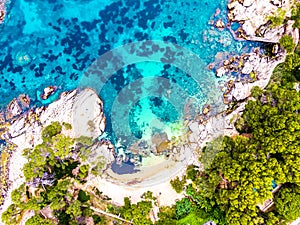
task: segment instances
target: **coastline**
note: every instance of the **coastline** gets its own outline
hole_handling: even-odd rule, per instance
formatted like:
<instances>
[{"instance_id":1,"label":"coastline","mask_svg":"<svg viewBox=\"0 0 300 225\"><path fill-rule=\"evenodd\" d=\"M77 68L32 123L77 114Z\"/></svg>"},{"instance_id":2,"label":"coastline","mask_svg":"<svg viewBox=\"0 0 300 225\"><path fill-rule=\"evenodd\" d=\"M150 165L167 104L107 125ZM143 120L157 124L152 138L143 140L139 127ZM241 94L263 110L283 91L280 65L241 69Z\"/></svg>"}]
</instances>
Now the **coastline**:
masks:
<instances>
[{"instance_id":1,"label":"coastline","mask_svg":"<svg viewBox=\"0 0 300 225\"><path fill-rule=\"evenodd\" d=\"M135 174L117 175L108 169L103 177L92 177L86 185L91 185L98 186L103 193L109 196L115 204L122 205L124 197L130 196L133 203L141 200L140 196L149 189L153 192L154 196L159 196L161 205L169 205L173 204L175 200L183 197L183 194L178 194L174 191L169 182L173 178L184 174L186 166L190 164L197 164L198 158L202 148L210 141L217 136L222 135L235 136L237 132L232 124L233 124L237 116L241 114L245 106L245 102L250 95L250 91L253 86L266 87L270 79L273 70L277 65L285 60L286 52L281 52L277 59L270 59L262 58L248 61L253 67L263 59L263 66L257 72L257 80L251 83L234 82L234 87L226 94L242 102L237 109L233 110L229 115L219 114L206 120L201 116L192 121L187 124L190 130L187 139L187 145L182 145L179 157L176 162L169 160L159 163L153 167L152 166L141 168L141 172ZM21 170L26 161L22 154L22 150L30 145L41 141L34 138L40 136L41 129L35 130L41 123L45 125L53 121L57 120L57 115L63 114L57 110L53 110L61 105L63 105L75 96L78 92L74 91L61 96L59 100L49 105L48 108L36 109L35 113L28 113L27 119L31 121L29 127L22 122L22 118L15 119L12 123L15 130L12 134L14 138L14 143L18 145L9 158L7 163L8 173L7 181L9 187L6 193L4 204L0 208L0 214L11 204L10 197L11 191L25 181ZM102 114L98 113L96 117L102 119L96 123L101 125L101 129L92 135L95 137L103 132L105 125L105 120ZM22 135L31 126L34 135ZM296 29L293 33L295 38L296 44L299 40L299 33ZM65 111L72 111L72 107L67 104L63 107ZM93 95L87 99L97 102L98 96ZM64 122L73 123L72 119L60 120ZM101 107L103 106L99 102L94 106L101 112L101 109L97 108L97 104ZM74 126L81 127L85 125L81 123ZM38 114L40 110L43 113L43 110L49 113ZM4 135L8 141L12 138ZM37 115L37 120L31 119ZM70 114L66 114L68 118L71 118ZM70 133L71 137L76 134ZM25 141L28 137L29 142ZM269 65L271 60L272 66ZM24 125L22 130L21 124ZM60 99L68 99L65 101ZM49 111L50 109L55 111Z\"/></svg>"},{"instance_id":2,"label":"coastline","mask_svg":"<svg viewBox=\"0 0 300 225\"><path fill-rule=\"evenodd\" d=\"M89 128L89 121L94 121L95 125L94 130L88 129L72 129L72 131L63 128L63 133L73 138L85 135L95 138L102 134L103 124L105 120L102 109L102 102L96 93L90 89L86 89L82 91L75 90L71 92L66 92L62 93L60 99L46 107L42 107L30 110L16 118L12 119L11 124L6 126L5 132L1 134L1 138L7 142L8 146L15 149L8 151L9 156L7 162L6 171L1 171L1 179L5 177L5 184L1 184L1 194L4 200L0 206L0 215L11 203L11 191L16 188L25 181L22 169L27 160L22 154L23 149L29 148L42 142L41 137L42 129L55 121L71 124L76 128L77 125ZM81 118L79 125L73 121L73 116L80 112ZM86 113L84 114L78 104L82 105L83 102L88 103L84 105ZM87 98L93 102L92 105L90 101L86 101Z\"/></svg>"}]
</instances>

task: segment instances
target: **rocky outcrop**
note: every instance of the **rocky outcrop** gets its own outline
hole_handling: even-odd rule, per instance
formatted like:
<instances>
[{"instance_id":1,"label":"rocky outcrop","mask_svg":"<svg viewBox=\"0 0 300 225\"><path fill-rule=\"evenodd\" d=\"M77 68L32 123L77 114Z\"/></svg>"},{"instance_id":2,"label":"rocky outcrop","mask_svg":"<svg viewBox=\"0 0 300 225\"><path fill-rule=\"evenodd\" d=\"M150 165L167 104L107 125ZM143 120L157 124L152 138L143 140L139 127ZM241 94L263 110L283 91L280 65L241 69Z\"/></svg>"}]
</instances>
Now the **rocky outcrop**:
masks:
<instances>
[{"instance_id":1,"label":"rocky outcrop","mask_svg":"<svg viewBox=\"0 0 300 225\"><path fill-rule=\"evenodd\" d=\"M49 106L32 109L10 122L5 133L3 133L1 137L17 145L23 146L23 148L28 147L31 145L39 143L42 129L55 121L67 123L71 124L73 129L67 134L73 137L77 137L84 136L96 138L101 135L105 128L105 117L102 108L103 104L96 92L91 89L86 89L82 91L76 90L69 92L65 92L61 94L60 99L50 104ZM19 113L19 109L12 104L12 112Z\"/></svg>"},{"instance_id":2,"label":"rocky outcrop","mask_svg":"<svg viewBox=\"0 0 300 225\"><path fill-rule=\"evenodd\" d=\"M232 0L227 6L229 11L228 16L229 20L233 22L237 22L241 24L241 26L235 34L237 37L246 39L254 41L259 41L277 43L281 37L285 34L289 34L291 35L296 34L295 30L292 26L294 21L289 21L289 17L290 18L294 0ZM284 17L288 21L281 25L276 26L270 22L270 16L277 16L280 10L284 13Z\"/></svg>"},{"instance_id":3,"label":"rocky outcrop","mask_svg":"<svg viewBox=\"0 0 300 225\"><path fill-rule=\"evenodd\" d=\"M68 123L72 125L73 129L69 130L63 129L63 133L72 137L76 137L85 136L94 138L94 139L101 135L105 128L105 117L102 109L103 104L96 92L91 89L84 89L83 91L75 90L71 92L65 92L61 94L60 99L52 103L46 107L42 107L30 110L21 114L17 117L0 125L6 127L5 131L1 134L1 138L5 140L11 146L13 146L13 151L9 152L11 155L7 164L8 171L1 171L1 176L6 177L6 181L9 189L1 187L2 195L6 195L4 203L0 210L4 210L11 204L10 200L11 190L16 188L25 181L22 172L22 168L27 161L23 154L22 149L29 148L42 142L41 135L42 129L55 121L62 123ZM97 156L101 156L105 163L111 163L114 159L113 149L110 144L102 143L96 143L92 149ZM13 110L16 106L13 105L17 103L15 99L9 108L12 108L12 112L20 112L17 110ZM26 96L22 95L21 98L25 101L24 104L28 103Z\"/></svg>"},{"instance_id":4,"label":"rocky outcrop","mask_svg":"<svg viewBox=\"0 0 300 225\"><path fill-rule=\"evenodd\" d=\"M43 94L42 92L40 96L42 100L46 100L47 99L53 94L54 94L57 89L57 87L55 86L49 86L45 88L44 87Z\"/></svg>"},{"instance_id":5,"label":"rocky outcrop","mask_svg":"<svg viewBox=\"0 0 300 225\"><path fill-rule=\"evenodd\" d=\"M92 169L97 170L98 175L100 175L101 176L106 169L115 161L114 148L114 147L111 143L107 142L96 142L91 148L88 156L87 161L90 165Z\"/></svg>"},{"instance_id":6,"label":"rocky outcrop","mask_svg":"<svg viewBox=\"0 0 300 225\"><path fill-rule=\"evenodd\" d=\"M229 75L233 72L243 75L243 79L238 78L235 80L230 80L231 84L227 85L227 89L224 94L224 103L229 104L231 101L236 100L240 101L250 96L250 91L254 86L258 86L261 88L265 88L269 81L275 67L280 63L284 62L286 54L285 50L281 49L278 43L280 38L284 35L289 35L293 37L295 43L297 44L299 40L299 31L297 28L293 28L294 21L289 20L294 2L293 0L232 0L227 6L229 11L228 13L228 17L231 22L237 22L242 26L235 32L232 31L236 38L247 39L247 40L274 43L274 56L272 57L260 54L258 51L240 56L232 57L232 60L225 60L222 66L216 70L216 76L219 77L226 75L231 76ZM283 25L275 26L270 20L270 16L276 16L279 12L283 13L284 21Z\"/></svg>"},{"instance_id":7,"label":"rocky outcrop","mask_svg":"<svg viewBox=\"0 0 300 225\"><path fill-rule=\"evenodd\" d=\"M189 144L190 148L196 150L200 150L209 142L218 137L229 136L233 136L238 135L238 131L235 128L234 124L236 120L240 117L245 108L246 102L242 102L234 111L227 115L222 113L212 117L204 121L201 117L195 120L189 122L188 125L190 131L188 137ZM196 165L201 166L199 163Z\"/></svg>"},{"instance_id":8,"label":"rocky outcrop","mask_svg":"<svg viewBox=\"0 0 300 225\"><path fill-rule=\"evenodd\" d=\"M237 72L243 76L243 79L237 78L235 81L231 80L227 83L227 89L224 94L224 103L228 104L234 100L240 101L245 99L250 96L250 92L253 87L257 86L263 89L266 87L275 68L278 64L285 61L285 51L280 50L275 57L271 57L259 54L258 52L254 53L254 52L240 56L234 58L239 58L238 62L233 62L229 64L223 66L218 70L223 70L229 72Z\"/></svg>"}]
</instances>

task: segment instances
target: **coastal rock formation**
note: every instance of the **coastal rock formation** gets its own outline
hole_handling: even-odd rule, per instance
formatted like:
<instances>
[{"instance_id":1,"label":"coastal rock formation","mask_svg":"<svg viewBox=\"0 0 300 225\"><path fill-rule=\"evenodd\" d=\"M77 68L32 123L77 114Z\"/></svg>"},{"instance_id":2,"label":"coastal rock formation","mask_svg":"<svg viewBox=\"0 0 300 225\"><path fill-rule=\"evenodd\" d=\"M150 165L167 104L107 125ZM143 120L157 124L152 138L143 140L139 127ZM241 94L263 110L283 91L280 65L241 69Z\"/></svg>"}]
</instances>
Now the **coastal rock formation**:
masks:
<instances>
[{"instance_id":1,"label":"coastal rock formation","mask_svg":"<svg viewBox=\"0 0 300 225\"><path fill-rule=\"evenodd\" d=\"M41 99L45 100L49 98L57 89L57 87L55 86L49 86L45 88L44 87L43 93L40 95Z\"/></svg>"},{"instance_id":2,"label":"coastal rock formation","mask_svg":"<svg viewBox=\"0 0 300 225\"><path fill-rule=\"evenodd\" d=\"M243 55L241 58L243 58L243 65L239 68L232 68L238 70L242 74L249 75L249 78L242 80L237 80L234 82L229 82L227 85L227 89L224 95L224 102L227 103L231 102L233 99L238 101L243 100L250 96L250 92L253 87L257 86L261 88L265 88L269 82L270 78L275 67L280 63L285 61L285 51L279 51L276 57L270 58L272 57L262 55L258 53L251 53Z\"/></svg>"},{"instance_id":3,"label":"coastal rock formation","mask_svg":"<svg viewBox=\"0 0 300 225\"><path fill-rule=\"evenodd\" d=\"M259 0L233 0L227 5L228 11L228 17L231 22L236 22L240 24L240 28L235 32L231 30L237 39L244 39L254 41L266 42L275 44L273 49L274 57L266 56L261 54L257 51L252 53L239 56L227 63L227 59L225 64L216 70L216 76L219 77L226 75L230 75L231 72L237 72L245 77L242 79L238 78L228 87L224 94L224 103L228 104L234 100L243 100L250 96L250 92L254 85L264 89L267 85L274 69L278 64L285 61L286 51L279 47L279 39L284 35L288 35L294 38L294 43L298 44L299 38L299 31L297 28L293 28L294 21L289 20L294 3L294 0L267 0L263 1ZM282 24L272 24L271 16L282 17ZM237 58L240 60L235 60Z\"/></svg>"},{"instance_id":4,"label":"coastal rock formation","mask_svg":"<svg viewBox=\"0 0 300 225\"><path fill-rule=\"evenodd\" d=\"M22 150L26 148L30 148L34 145L40 144L42 142L41 135L43 128L49 125L53 122L57 121L61 123L68 123L72 125L73 129L69 130L63 129L63 133L72 137L76 137L85 136L94 138L94 139L101 135L105 128L105 119L102 107L103 104L95 91L91 89L84 89L83 91L75 90L71 92L66 92L62 93L60 99L52 103L48 106L29 110L28 112L22 114L17 118L5 123L6 129L1 135L1 137L14 148L8 163L9 171L1 171L2 175L7 176L7 182L9 186L9 189L1 187L2 195L6 194L5 201L0 210L4 210L11 204L10 200L11 190L15 189L26 180L21 172L24 165L27 161L23 154ZM114 158L113 151L111 151L110 146L102 143L97 143L93 148L98 155L100 154L106 163L111 163Z\"/></svg>"},{"instance_id":5,"label":"coastal rock formation","mask_svg":"<svg viewBox=\"0 0 300 225\"><path fill-rule=\"evenodd\" d=\"M190 132L188 137L189 145L195 150L199 150L201 154L201 149L209 142L218 137L225 136L233 136L238 135L238 131L235 128L234 124L239 117L242 113L245 108L246 102L243 102L232 112L228 114L219 114L210 118L206 120L199 118L198 120L190 121L188 125ZM201 167L200 163L194 162L194 163Z\"/></svg>"},{"instance_id":6,"label":"coastal rock formation","mask_svg":"<svg viewBox=\"0 0 300 225\"><path fill-rule=\"evenodd\" d=\"M62 93L60 99L52 103L47 107L43 107L31 110L20 116L15 120L11 121L6 132L2 134L2 138L8 140L8 141L24 147L31 147L27 145L36 144L40 142L40 135L43 128L56 121L63 123L68 123L72 125L73 129L68 134L72 137L76 137L85 136L95 138L101 135L105 128L105 117L102 108L103 104L96 92L91 89L86 89L82 91L75 90L71 92L66 92Z\"/></svg>"},{"instance_id":7,"label":"coastal rock formation","mask_svg":"<svg viewBox=\"0 0 300 225\"><path fill-rule=\"evenodd\" d=\"M6 111L6 119L8 120L12 119L12 118L20 115L22 111L20 106L17 100L18 99L13 99L8 105Z\"/></svg>"},{"instance_id":8,"label":"coastal rock formation","mask_svg":"<svg viewBox=\"0 0 300 225\"><path fill-rule=\"evenodd\" d=\"M270 20L270 16L278 16L280 10L283 14L283 17L288 19L291 15L292 8L294 0L280 0L282 1L266 0L263 1L259 0L246 0L242 1L238 0L232 0L227 6L229 10L228 17L230 21L240 23L241 27L236 31L238 32L234 34L238 37L254 41L272 42L273 43L279 42L280 37L284 34L295 34L293 26L293 21L288 21L287 23L277 26L273 24Z\"/></svg>"},{"instance_id":9,"label":"coastal rock formation","mask_svg":"<svg viewBox=\"0 0 300 225\"><path fill-rule=\"evenodd\" d=\"M111 165L115 160L114 150L113 145L109 144L111 143L100 142L96 142L91 148L90 150L91 152L88 156L87 160L92 168L98 169L97 170L97 172L101 174L103 173L103 171L107 169L109 165Z\"/></svg>"}]
</instances>

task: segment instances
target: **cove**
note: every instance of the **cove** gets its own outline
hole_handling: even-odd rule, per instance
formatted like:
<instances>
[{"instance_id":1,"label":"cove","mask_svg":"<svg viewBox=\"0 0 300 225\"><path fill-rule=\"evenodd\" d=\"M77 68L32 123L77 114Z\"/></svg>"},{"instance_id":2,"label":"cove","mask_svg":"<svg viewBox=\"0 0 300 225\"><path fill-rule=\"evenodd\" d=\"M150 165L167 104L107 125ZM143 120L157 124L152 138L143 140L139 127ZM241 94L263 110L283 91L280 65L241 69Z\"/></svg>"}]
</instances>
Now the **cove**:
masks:
<instances>
[{"instance_id":1,"label":"cove","mask_svg":"<svg viewBox=\"0 0 300 225\"><path fill-rule=\"evenodd\" d=\"M106 132L99 138L108 138L116 147L116 153L130 159L131 146L139 145L139 149L145 150L142 155L148 154L156 137L170 139L185 132L183 122L186 118L192 118L201 111L204 104L211 104L216 114L226 107L222 104L220 85L223 79L217 79L213 70L208 70L208 64L234 54L249 52L261 43L234 40L228 29L218 30L208 21L221 19L226 23L226 1L156 0L125 0L121 1L105 0L59 0L36 1L16 0L11 2L9 16L2 27L0 41L0 61L2 108L14 97L22 93L27 93L32 100L32 105L37 106L50 103L41 101L39 97L40 90L50 85L58 86L58 93L80 87L100 85L99 94L104 103L104 109L107 120ZM175 61L180 62L182 56L187 58L190 54L198 56L199 60L186 63L184 69L178 67ZM113 72L108 78L103 80L104 72L98 69L110 66ZM109 54L108 61L96 61L105 54ZM143 60L134 60L143 53ZM154 55L157 60L146 60ZM189 106L188 114L184 111ZM124 45L132 47L125 49ZM128 59L127 64L121 64ZM218 8L221 13L216 13ZM93 67L96 62L98 67Z\"/></svg>"}]
</instances>

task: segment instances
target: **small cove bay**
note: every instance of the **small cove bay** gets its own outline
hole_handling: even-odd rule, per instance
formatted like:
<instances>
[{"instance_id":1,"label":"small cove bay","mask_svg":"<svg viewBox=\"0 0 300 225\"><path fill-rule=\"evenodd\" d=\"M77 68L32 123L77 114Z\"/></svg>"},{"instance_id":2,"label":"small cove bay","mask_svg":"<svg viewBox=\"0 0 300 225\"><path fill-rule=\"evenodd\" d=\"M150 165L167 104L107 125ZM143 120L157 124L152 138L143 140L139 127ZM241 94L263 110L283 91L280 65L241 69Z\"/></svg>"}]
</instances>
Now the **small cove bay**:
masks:
<instances>
[{"instance_id":1,"label":"small cove bay","mask_svg":"<svg viewBox=\"0 0 300 225\"><path fill-rule=\"evenodd\" d=\"M201 112L205 104L211 105L211 111L215 114L224 110L221 87L228 78L216 78L214 69L209 71L208 64L221 61L232 55L249 52L255 47L260 47L260 43L234 40L228 29L218 30L211 21L221 19L226 23L226 0L212 1L207 0L195 1L184 0L180 1L154 0L144 1L126 0L122 1L104 0L88 0L80 1L60 0L36 1L16 0L11 2L9 15L2 28L0 40L0 60L2 109L15 97L22 93L29 94L32 106L46 105L57 98L61 92L77 88L92 87L97 91L103 101L106 120L106 130L99 139L105 138L113 143L120 160L126 161L128 166L124 174L134 170L133 161L143 161L143 157L162 152L178 142L187 129L184 125L184 120L192 119ZM50 85L58 87L57 93L44 102L40 97L41 90ZM114 170L121 173L119 167L115 165ZM104 68L109 68L110 73L106 73Z\"/></svg>"}]
</instances>

